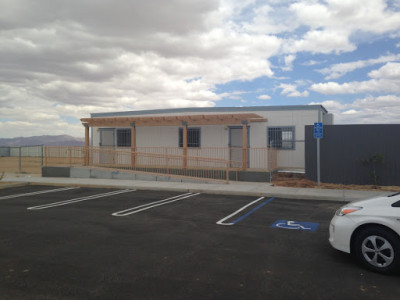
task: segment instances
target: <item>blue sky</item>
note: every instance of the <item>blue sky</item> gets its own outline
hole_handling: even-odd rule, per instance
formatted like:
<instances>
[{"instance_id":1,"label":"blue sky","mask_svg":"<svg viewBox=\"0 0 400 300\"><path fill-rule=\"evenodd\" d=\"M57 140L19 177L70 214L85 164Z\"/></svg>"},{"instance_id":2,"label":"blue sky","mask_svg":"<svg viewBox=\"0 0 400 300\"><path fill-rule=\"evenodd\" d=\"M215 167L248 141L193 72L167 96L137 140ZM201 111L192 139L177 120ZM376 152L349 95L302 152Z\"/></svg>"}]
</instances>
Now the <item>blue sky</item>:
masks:
<instances>
[{"instance_id":1,"label":"blue sky","mask_svg":"<svg viewBox=\"0 0 400 300\"><path fill-rule=\"evenodd\" d=\"M0 5L0 137L67 134L83 137L83 128L79 120L93 112L103 112L185 107L292 105L322 104L335 116L335 124L362 123L399 123L400 107L400 1L378 0L297 0L150 0L146 1L104 0L1 0Z\"/></svg>"},{"instance_id":2,"label":"blue sky","mask_svg":"<svg viewBox=\"0 0 400 300\"><path fill-rule=\"evenodd\" d=\"M236 105L301 105L306 104L310 101L317 103L327 101L337 101L344 104L350 104L357 98L362 98L366 96L380 96L381 92L374 92L350 94L339 92L333 96L324 94L310 89L313 84L333 81L340 84L357 81L366 81L370 79L368 73L384 66L389 62L400 62L400 49L397 45L400 41L396 38L391 38L384 36L371 41L362 41L354 51L335 54L317 54L306 52L297 53L290 68L286 67L284 57L275 56L271 60L274 77L260 77L250 81L234 81L217 86L218 93L233 93L239 90L247 96L226 98L218 102L218 106L229 106L236 100ZM284 92L284 85L295 85L297 93ZM349 66L338 74L334 71L335 67L347 65ZM359 62L359 67L352 69L351 65ZM269 97L261 97L265 94Z\"/></svg>"}]
</instances>

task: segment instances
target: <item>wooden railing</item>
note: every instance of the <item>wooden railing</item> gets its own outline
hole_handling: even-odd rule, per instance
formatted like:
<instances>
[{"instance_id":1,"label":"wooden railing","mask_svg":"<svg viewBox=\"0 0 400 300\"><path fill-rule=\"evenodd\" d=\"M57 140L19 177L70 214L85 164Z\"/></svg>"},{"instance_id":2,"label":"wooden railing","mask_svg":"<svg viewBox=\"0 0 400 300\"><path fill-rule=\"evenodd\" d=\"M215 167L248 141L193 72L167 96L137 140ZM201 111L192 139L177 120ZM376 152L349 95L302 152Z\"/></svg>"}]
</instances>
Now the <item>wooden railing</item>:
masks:
<instances>
[{"instance_id":1,"label":"wooden railing","mask_svg":"<svg viewBox=\"0 0 400 300\"><path fill-rule=\"evenodd\" d=\"M240 148L217 147L199 148L189 148L186 155L181 148L175 147L137 147L135 152L132 152L130 148L82 147L44 147L44 166L59 165L72 166L81 165L118 168L119 169L134 170L140 172L163 174L170 176L180 176L200 178L206 178L212 180L229 181L229 172L242 170L247 171L272 172L278 169L302 169L301 154L299 159L294 155L298 155L295 151L279 150L272 148L249 148L244 150ZM246 164L241 160L245 155L247 158ZM231 158L233 158L240 158L237 160Z\"/></svg>"},{"instance_id":2,"label":"wooden railing","mask_svg":"<svg viewBox=\"0 0 400 300\"><path fill-rule=\"evenodd\" d=\"M117 150L98 148L92 148L90 151L90 164L94 166L118 168L118 169L133 170L146 173L163 174L167 176L184 177L199 178L208 180L229 182L229 173L231 169L229 161L222 159L217 159L179 155L137 152L133 152L126 150Z\"/></svg>"},{"instance_id":3,"label":"wooden railing","mask_svg":"<svg viewBox=\"0 0 400 300\"><path fill-rule=\"evenodd\" d=\"M191 178L201 179L215 181L229 182L229 172L234 169L230 167L230 162L224 159L212 158L185 155L167 154L171 152L165 150L160 153L132 152L129 150L100 147L46 147L44 157L44 166L68 166L81 165L112 168L127 170L133 170L139 172L157 174L163 174L167 176Z\"/></svg>"}]
</instances>

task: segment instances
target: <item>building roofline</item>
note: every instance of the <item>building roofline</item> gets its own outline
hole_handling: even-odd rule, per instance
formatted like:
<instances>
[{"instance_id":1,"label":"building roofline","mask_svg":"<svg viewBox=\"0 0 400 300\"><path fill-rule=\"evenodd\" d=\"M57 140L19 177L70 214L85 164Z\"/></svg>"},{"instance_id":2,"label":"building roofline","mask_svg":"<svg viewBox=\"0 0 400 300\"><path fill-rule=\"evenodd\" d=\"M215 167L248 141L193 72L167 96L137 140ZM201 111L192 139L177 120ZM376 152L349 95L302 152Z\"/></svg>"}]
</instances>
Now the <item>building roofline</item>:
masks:
<instances>
[{"instance_id":1,"label":"building roofline","mask_svg":"<svg viewBox=\"0 0 400 300\"><path fill-rule=\"evenodd\" d=\"M234 112L275 111L303 110L317 110L322 109L323 113L329 113L322 105L294 105L292 106L259 106L237 107L200 107L184 108L162 109L148 110L128 111L118 112L96 113L90 113L91 117L120 117L127 116L144 115L155 114L172 113L207 112Z\"/></svg>"}]
</instances>

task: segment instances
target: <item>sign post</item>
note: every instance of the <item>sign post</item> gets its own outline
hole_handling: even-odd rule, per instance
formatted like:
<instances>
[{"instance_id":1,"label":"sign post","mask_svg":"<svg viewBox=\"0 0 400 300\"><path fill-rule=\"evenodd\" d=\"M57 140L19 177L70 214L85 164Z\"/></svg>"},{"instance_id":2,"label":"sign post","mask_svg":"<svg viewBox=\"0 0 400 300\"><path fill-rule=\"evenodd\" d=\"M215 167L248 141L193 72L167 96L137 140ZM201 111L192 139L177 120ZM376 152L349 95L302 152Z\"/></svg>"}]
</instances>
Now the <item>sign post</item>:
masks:
<instances>
[{"instance_id":1,"label":"sign post","mask_svg":"<svg viewBox=\"0 0 400 300\"><path fill-rule=\"evenodd\" d=\"M320 139L323 138L323 124L321 121L320 111L318 114L318 122L315 122L314 125L314 138L318 139L317 140L317 181L319 187L320 185Z\"/></svg>"}]
</instances>

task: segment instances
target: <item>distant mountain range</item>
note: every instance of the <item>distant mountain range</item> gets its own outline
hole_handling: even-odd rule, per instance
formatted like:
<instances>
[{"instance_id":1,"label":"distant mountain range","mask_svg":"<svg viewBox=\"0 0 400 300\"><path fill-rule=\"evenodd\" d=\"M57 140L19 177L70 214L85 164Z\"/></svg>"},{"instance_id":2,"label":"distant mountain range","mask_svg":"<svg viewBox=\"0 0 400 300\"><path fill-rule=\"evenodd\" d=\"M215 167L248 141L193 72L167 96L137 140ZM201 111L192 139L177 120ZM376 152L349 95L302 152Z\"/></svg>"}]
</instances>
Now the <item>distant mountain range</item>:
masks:
<instances>
[{"instance_id":1,"label":"distant mountain range","mask_svg":"<svg viewBox=\"0 0 400 300\"><path fill-rule=\"evenodd\" d=\"M54 146L84 146L84 138L78 138L67 135L58 135L56 136L45 135L41 136L26 137L8 138L0 138L0 146L31 146L35 145Z\"/></svg>"}]
</instances>

